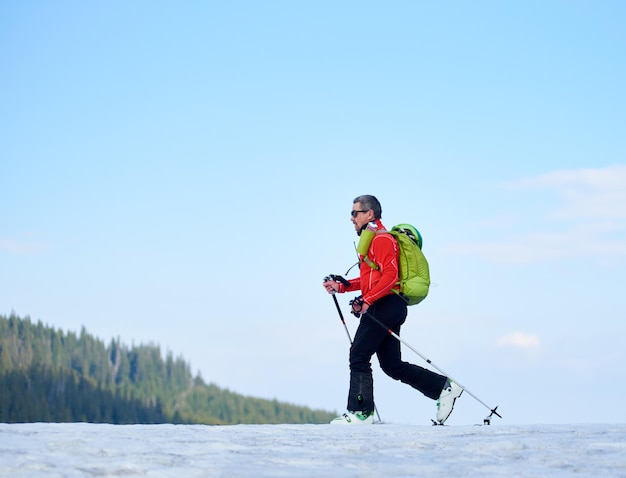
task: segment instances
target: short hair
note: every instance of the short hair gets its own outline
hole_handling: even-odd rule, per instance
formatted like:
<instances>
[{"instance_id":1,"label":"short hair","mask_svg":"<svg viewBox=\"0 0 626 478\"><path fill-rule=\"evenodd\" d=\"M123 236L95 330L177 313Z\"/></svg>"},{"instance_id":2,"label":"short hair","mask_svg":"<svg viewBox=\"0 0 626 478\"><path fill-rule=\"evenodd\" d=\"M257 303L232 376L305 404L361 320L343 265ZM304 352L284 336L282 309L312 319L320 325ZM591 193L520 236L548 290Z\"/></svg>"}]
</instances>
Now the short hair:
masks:
<instances>
[{"instance_id":1,"label":"short hair","mask_svg":"<svg viewBox=\"0 0 626 478\"><path fill-rule=\"evenodd\" d=\"M365 210L372 210L374 213L375 219L380 219L382 215L382 208L380 203L376 197L372 195L362 195L355 198L353 202L354 204L361 203Z\"/></svg>"}]
</instances>

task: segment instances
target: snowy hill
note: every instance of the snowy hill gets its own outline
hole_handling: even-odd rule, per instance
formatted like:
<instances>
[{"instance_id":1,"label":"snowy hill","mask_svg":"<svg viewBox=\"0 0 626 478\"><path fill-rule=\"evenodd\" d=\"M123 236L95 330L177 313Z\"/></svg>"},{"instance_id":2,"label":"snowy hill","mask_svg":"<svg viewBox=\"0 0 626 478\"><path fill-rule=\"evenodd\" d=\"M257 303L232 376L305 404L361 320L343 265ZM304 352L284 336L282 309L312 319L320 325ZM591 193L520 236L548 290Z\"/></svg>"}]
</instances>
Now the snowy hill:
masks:
<instances>
[{"instance_id":1,"label":"snowy hill","mask_svg":"<svg viewBox=\"0 0 626 478\"><path fill-rule=\"evenodd\" d=\"M30 476L63 477L139 475L143 476L280 477L332 477L485 476L553 477L568 476L626 476L626 425L581 424L512 426L499 424L488 426L450 426L442 427L389 424L358 427L341 427L326 425L238 425L234 426L160 425L52 424L0 424L0 477Z\"/></svg>"}]
</instances>

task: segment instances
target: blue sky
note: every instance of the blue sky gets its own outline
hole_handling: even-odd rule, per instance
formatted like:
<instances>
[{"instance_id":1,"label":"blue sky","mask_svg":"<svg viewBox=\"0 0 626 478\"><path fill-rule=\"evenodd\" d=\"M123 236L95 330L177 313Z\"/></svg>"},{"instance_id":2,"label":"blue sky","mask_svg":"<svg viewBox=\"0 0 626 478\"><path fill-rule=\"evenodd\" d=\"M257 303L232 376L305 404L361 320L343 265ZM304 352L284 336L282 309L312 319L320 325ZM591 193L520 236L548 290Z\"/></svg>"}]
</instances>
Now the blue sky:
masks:
<instances>
[{"instance_id":1,"label":"blue sky","mask_svg":"<svg viewBox=\"0 0 626 478\"><path fill-rule=\"evenodd\" d=\"M421 231L434 285L426 302L411 308L401 336L491 406L498 405L508 424L624 421L624 372L626 229L626 124L624 3L615 1L443 2L107 2L103 3L22 1L0 5L0 173L0 314L17 313L64 330L79 331L82 326L107 342L115 336L128 344L153 343L186 359L205 380L241 393L340 411L346 406L348 342L332 301L320 285L325 274L345 272L354 262L354 232L348 215L354 196L374 193L382 202L384 224L412 223ZM382 374L374 359L376 400L381 417L390 422L427 423L434 414L434 403ZM467 395L461 399L449 423L480 423L487 410ZM352 334L357 323L347 312L348 294L339 297ZM405 348L404 358L424 366L421 359Z\"/></svg>"}]
</instances>

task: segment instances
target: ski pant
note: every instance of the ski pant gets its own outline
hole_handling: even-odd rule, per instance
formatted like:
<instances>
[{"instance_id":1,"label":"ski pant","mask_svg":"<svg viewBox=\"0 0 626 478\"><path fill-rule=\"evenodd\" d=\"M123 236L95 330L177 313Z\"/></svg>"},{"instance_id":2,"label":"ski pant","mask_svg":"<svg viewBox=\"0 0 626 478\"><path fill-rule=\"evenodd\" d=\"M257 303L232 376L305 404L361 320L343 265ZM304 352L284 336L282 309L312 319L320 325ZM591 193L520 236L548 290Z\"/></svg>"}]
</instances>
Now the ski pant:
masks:
<instances>
[{"instance_id":1,"label":"ski pant","mask_svg":"<svg viewBox=\"0 0 626 478\"><path fill-rule=\"evenodd\" d=\"M400 342L385 329L366 315L362 316L350 350L350 384L347 407L349 411L374 412L373 381L371 362L371 358L376 352L382 371L392 378L398 380L411 386L426 396L434 400L438 398L446 382L446 377L416 365L402 361L401 356ZM367 310L389 329L400 336L400 326L405 322L407 314L407 306L403 299L394 293L375 301Z\"/></svg>"}]
</instances>

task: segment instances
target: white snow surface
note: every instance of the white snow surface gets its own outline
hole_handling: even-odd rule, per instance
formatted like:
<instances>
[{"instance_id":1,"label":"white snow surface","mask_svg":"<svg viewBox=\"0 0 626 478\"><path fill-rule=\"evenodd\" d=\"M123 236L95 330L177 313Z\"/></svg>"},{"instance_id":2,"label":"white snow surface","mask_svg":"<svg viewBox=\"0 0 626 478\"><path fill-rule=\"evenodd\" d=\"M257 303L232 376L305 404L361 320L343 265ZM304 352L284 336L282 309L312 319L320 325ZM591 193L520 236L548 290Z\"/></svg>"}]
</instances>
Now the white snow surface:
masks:
<instances>
[{"instance_id":1,"label":"white snow surface","mask_svg":"<svg viewBox=\"0 0 626 478\"><path fill-rule=\"evenodd\" d=\"M26 476L67 477L98 476L305 477L337 477L486 476L532 477L537 476L609 476L626 477L626 424L535 425L511 426L496 424L488 426L443 426L384 424L357 427L321 425L246 425L224 426L180 425L118 425L75 423L34 423L30 424L0 424L0 477Z\"/></svg>"}]
</instances>

